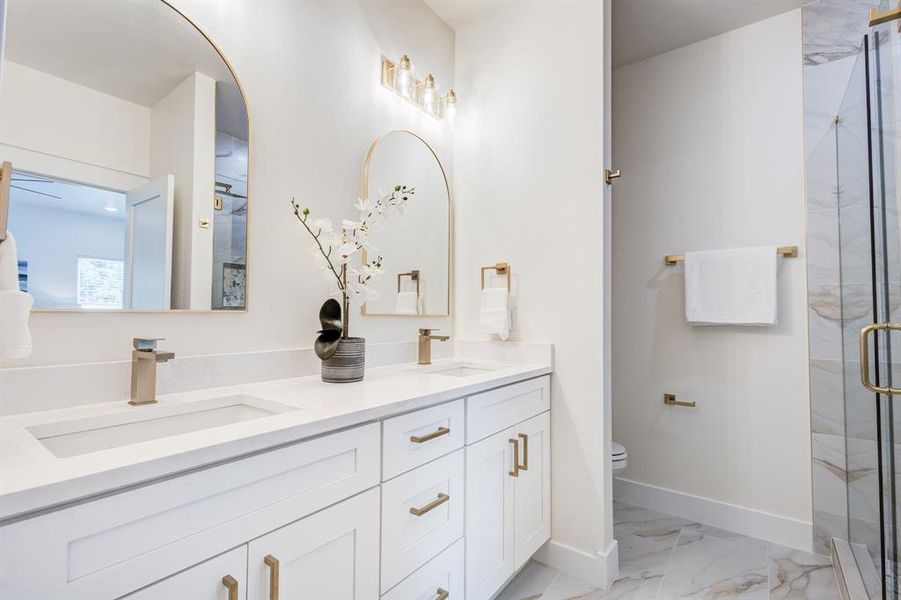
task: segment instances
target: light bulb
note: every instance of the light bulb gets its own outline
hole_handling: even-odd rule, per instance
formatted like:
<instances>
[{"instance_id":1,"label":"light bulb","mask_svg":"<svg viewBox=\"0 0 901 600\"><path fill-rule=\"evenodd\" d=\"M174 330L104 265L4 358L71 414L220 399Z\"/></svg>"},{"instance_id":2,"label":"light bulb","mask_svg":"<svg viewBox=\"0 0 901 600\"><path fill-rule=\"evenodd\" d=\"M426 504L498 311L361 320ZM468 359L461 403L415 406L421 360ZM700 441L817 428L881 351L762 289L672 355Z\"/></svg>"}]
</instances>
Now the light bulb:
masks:
<instances>
[{"instance_id":1,"label":"light bulb","mask_svg":"<svg viewBox=\"0 0 901 600\"><path fill-rule=\"evenodd\" d=\"M437 84L433 74L428 74L425 79L422 85L422 91L420 97L420 104L421 108L430 114L436 115L437 101Z\"/></svg>"},{"instance_id":2,"label":"light bulb","mask_svg":"<svg viewBox=\"0 0 901 600\"><path fill-rule=\"evenodd\" d=\"M445 117L449 123L453 124L456 114L456 110L457 98L454 90L450 88L445 99Z\"/></svg>"},{"instance_id":3,"label":"light bulb","mask_svg":"<svg viewBox=\"0 0 901 600\"><path fill-rule=\"evenodd\" d=\"M395 90L403 97L409 99L413 98L414 94L415 81L413 65L409 55L402 55L396 67L395 80Z\"/></svg>"}]
</instances>

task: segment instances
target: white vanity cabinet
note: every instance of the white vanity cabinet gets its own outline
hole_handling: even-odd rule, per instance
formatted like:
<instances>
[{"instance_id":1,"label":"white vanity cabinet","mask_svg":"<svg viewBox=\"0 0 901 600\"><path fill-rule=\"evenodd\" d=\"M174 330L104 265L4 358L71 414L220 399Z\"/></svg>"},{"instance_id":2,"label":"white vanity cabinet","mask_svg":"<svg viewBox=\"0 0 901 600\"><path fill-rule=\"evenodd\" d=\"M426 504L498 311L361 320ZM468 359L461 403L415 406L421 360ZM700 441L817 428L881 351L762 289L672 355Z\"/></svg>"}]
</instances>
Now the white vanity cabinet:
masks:
<instances>
[{"instance_id":1,"label":"white vanity cabinet","mask_svg":"<svg viewBox=\"0 0 901 600\"><path fill-rule=\"evenodd\" d=\"M382 419L94 497L0 525L0 597L4 600L104 599L151 600L298 600L488 600L534 553L550 535L549 376L542 376L416 410L390 414Z\"/></svg>"},{"instance_id":2,"label":"white vanity cabinet","mask_svg":"<svg viewBox=\"0 0 901 600\"><path fill-rule=\"evenodd\" d=\"M548 377L487 392L469 399L468 416L475 411L492 415L491 421L497 428L537 411L535 415L466 446L466 581L467 597L472 599L489 598L550 538L550 422Z\"/></svg>"}]
</instances>

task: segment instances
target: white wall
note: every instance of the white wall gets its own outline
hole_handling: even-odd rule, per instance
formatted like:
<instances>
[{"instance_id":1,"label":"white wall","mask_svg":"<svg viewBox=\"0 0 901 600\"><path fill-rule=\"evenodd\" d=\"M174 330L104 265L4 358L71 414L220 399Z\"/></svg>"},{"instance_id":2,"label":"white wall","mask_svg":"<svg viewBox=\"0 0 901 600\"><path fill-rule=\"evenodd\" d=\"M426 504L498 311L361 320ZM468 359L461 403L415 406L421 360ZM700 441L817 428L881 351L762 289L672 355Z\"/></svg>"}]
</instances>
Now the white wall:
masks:
<instances>
[{"instance_id":1,"label":"white wall","mask_svg":"<svg viewBox=\"0 0 901 600\"><path fill-rule=\"evenodd\" d=\"M43 173L105 187L129 189L145 181L150 174L150 140L151 112L147 108L7 60L4 64L4 79L0 101L0 158L12 161L17 169Z\"/></svg>"},{"instance_id":2,"label":"white wall","mask_svg":"<svg viewBox=\"0 0 901 600\"><path fill-rule=\"evenodd\" d=\"M614 162L624 175L614 186L613 435L629 452L627 479L804 521L811 521L810 446L805 260L805 221L800 11L795 11L614 71ZM773 328L691 327L685 323L683 267L664 267L663 255L691 250L786 244L801 246L800 258L783 260L779 270L779 325ZM666 391L698 403L695 409L663 406Z\"/></svg>"},{"instance_id":3,"label":"white wall","mask_svg":"<svg viewBox=\"0 0 901 600\"><path fill-rule=\"evenodd\" d=\"M77 265L79 256L119 260L123 260L125 241L125 225L123 219L107 217L34 206L11 202L9 228L16 231L18 259L28 261L28 291L33 295L36 305L48 307L67 308L77 307L78 272Z\"/></svg>"},{"instance_id":4,"label":"white wall","mask_svg":"<svg viewBox=\"0 0 901 600\"><path fill-rule=\"evenodd\" d=\"M481 337L478 324L479 267L504 260L511 264L516 308L513 339L554 342L556 372L552 380L553 542L542 558L573 571L576 564L591 565L578 573L603 584L615 572L613 547L607 446L605 439L603 358L603 138L604 8L602 2L517 2L457 31L456 74L461 97L456 130L456 278L457 334L459 338Z\"/></svg>"},{"instance_id":5,"label":"white wall","mask_svg":"<svg viewBox=\"0 0 901 600\"><path fill-rule=\"evenodd\" d=\"M152 107L151 147L151 172L156 176L172 174L175 180L174 209L172 307L179 309L210 309L212 300L213 228L201 228L198 224L201 217L213 221L213 193L215 178L215 80L201 73L194 72Z\"/></svg>"},{"instance_id":6,"label":"white wall","mask_svg":"<svg viewBox=\"0 0 901 600\"><path fill-rule=\"evenodd\" d=\"M419 132L433 145L452 174L452 128L420 113L379 85L380 57L409 53L421 69L434 72L442 88L453 87L454 33L422 3L321 2L265 3L237 0L225 3L179 1L173 3L193 18L227 56L247 94L251 126L248 313L97 314L91 313L63 314L35 313L30 320L35 349L29 364L40 365L127 360L132 336L166 337L165 347L181 358L193 355L311 347L318 328L318 309L332 289L311 264L306 234L292 216L289 202L292 196L311 207L314 216L350 217L358 195L363 154L376 136L391 129L406 128ZM452 320L391 317L361 317L356 310L351 319L351 332L372 341L415 341L418 327L452 328Z\"/></svg>"}]
</instances>

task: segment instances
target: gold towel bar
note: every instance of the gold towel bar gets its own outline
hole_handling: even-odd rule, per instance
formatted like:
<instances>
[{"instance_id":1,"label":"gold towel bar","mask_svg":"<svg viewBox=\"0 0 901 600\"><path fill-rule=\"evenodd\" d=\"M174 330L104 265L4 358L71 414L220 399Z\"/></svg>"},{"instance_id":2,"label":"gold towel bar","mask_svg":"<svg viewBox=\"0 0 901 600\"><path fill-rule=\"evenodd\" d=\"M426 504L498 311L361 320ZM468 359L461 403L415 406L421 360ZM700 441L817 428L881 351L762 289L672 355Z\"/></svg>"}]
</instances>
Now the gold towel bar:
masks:
<instances>
[{"instance_id":1,"label":"gold towel bar","mask_svg":"<svg viewBox=\"0 0 901 600\"><path fill-rule=\"evenodd\" d=\"M507 289L509 293L511 290L511 267L507 262L495 263L497 264L481 267L481 289L485 289L485 272L488 270L494 270L497 275L507 275Z\"/></svg>"},{"instance_id":2,"label":"gold towel bar","mask_svg":"<svg viewBox=\"0 0 901 600\"><path fill-rule=\"evenodd\" d=\"M400 293L401 289L401 278L405 276L410 276L411 280L416 282L416 292L417 298L420 294L420 270L415 269L408 272L402 273L398 273L397 278L397 292Z\"/></svg>"},{"instance_id":3,"label":"gold towel bar","mask_svg":"<svg viewBox=\"0 0 901 600\"><path fill-rule=\"evenodd\" d=\"M693 401L682 401L678 400L675 394L664 393L664 403L668 405L675 406L690 407L692 408L696 407L696 403Z\"/></svg>"},{"instance_id":4,"label":"gold towel bar","mask_svg":"<svg viewBox=\"0 0 901 600\"><path fill-rule=\"evenodd\" d=\"M777 248L777 253L787 258L798 257L798 246L784 246ZM665 266L672 266L685 259L685 255L679 254L681 255L665 255Z\"/></svg>"}]
</instances>

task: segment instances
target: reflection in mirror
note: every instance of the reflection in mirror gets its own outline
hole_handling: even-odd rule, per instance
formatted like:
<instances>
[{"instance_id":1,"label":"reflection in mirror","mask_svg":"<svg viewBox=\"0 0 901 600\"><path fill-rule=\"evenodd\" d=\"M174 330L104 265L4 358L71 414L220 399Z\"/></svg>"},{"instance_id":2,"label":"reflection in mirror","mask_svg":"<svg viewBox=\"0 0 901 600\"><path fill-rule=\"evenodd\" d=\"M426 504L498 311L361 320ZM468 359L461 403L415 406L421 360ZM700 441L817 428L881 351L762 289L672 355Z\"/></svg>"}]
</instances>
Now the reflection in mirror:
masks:
<instances>
[{"instance_id":1,"label":"reflection in mirror","mask_svg":"<svg viewBox=\"0 0 901 600\"><path fill-rule=\"evenodd\" d=\"M176 10L161 0L104 1L78 0L48 4L26 0L8 0L0 93L0 161L12 162L9 225L18 249L20 287L31 293L38 309L210 310L244 310L246 303L248 184L248 119L243 95L227 63L207 38Z\"/></svg>"},{"instance_id":2,"label":"reflection in mirror","mask_svg":"<svg viewBox=\"0 0 901 600\"><path fill-rule=\"evenodd\" d=\"M371 232L369 238L375 252L382 257L384 274L375 285L380 293L379 298L368 300L362 310L364 315L448 316L449 312L450 270L450 232L451 198L444 169L431 147L418 136L408 131L396 130L383 135L372 144L364 162L362 198L378 198L396 184L402 183L415 189L415 197L405 206L403 217L393 222L390 227Z\"/></svg>"}]
</instances>

